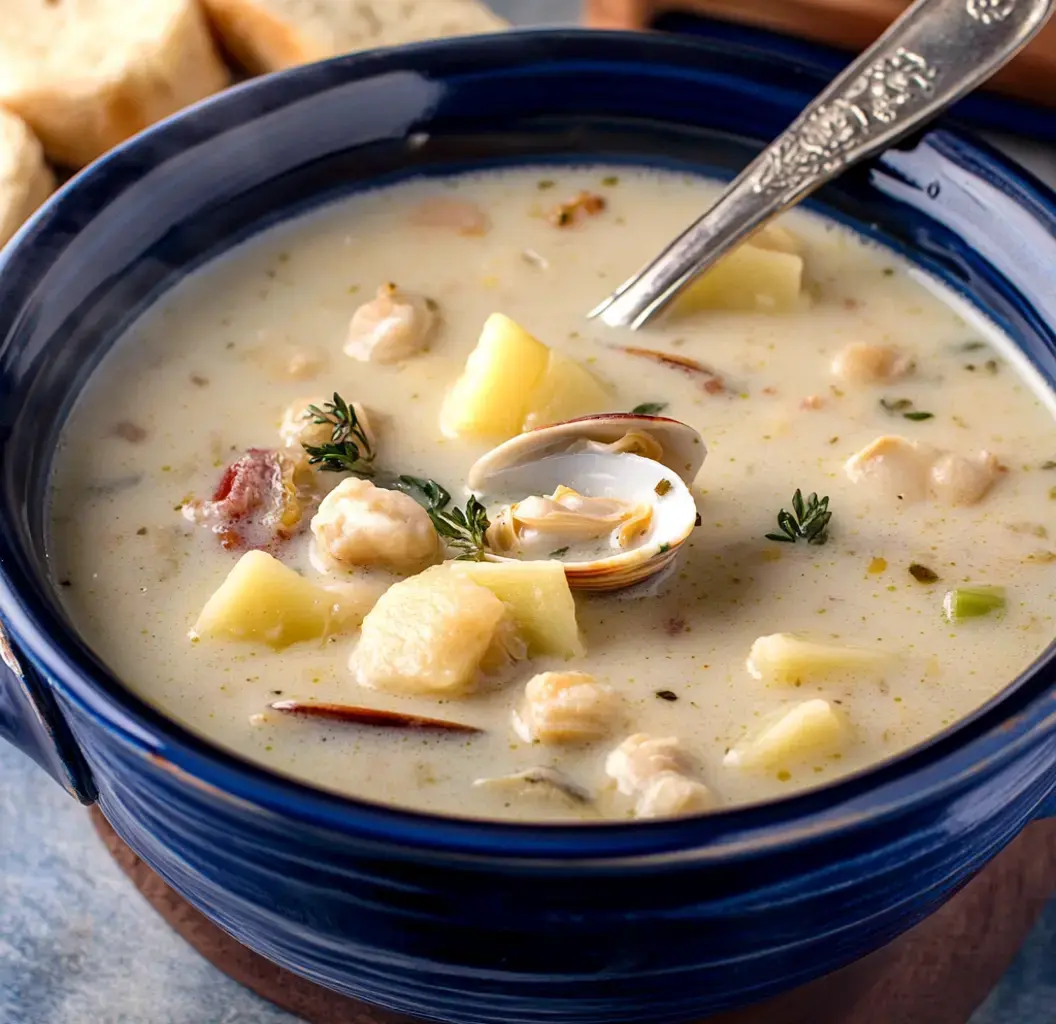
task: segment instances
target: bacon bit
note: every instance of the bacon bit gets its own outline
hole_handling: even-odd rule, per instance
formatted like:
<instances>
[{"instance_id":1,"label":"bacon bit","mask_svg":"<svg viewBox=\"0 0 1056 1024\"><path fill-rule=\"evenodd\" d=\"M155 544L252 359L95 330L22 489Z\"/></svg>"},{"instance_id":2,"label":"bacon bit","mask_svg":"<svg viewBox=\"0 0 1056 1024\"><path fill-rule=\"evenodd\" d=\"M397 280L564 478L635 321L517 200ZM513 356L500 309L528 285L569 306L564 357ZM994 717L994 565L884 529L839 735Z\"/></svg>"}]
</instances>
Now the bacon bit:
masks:
<instances>
[{"instance_id":1,"label":"bacon bit","mask_svg":"<svg viewBox=\"0 0 1056 1024\"><path fill-rule=\"evenodd\" d=\"M490 229L490 220L485 212L475 205L467 201L446 197L434 197L423 202L411 213L410 222L417 226L450 229L462 236L477 237L485 235Z\"/></svg>"},{"instance_id":2,"label":"bacon bit","mask_svg":"<svg viewBox=\"0 0 1056 1024\"><path fill-rule=\"evenodd\" d=\"M295 480L297 464L286 455L269 449L251 449L226 469L210 501L187 501L182 508L184 517L213 531L225 549L236 549L244 546L266 548L290 538L303 520L303 510ZM235 525L245 523L245 532Z\"/></svg>"},{"instance_id":3,"label":"bacon bit","mask_svg":"<svg viewBox=\"0 0 1056 1024\"><path fill-rule=\"evenodd\" d=\"M777 395L777 389L771 386L769 386L762 389L762 393L771 396Z\"/></svg>"},{"instance_id":4,"label":"bacon bit","mask_svg":"<svg viewBox=\"0 0 1056 1024\"><path fill-rule=\"evenodd\" d=\"M579 220L581 211L586 216L594 216L604 211L607 206L607 201L603 196L585 191L581 191L576 197L559 204L549 213L548 219L552 225L559 227L567 227Z\"/></svg>"},{"instance_id":5,"label":"bacon bit","mask_svg":"<svg viewBox=\"0 0 1056 1024\"><path fill-rule=\"evenodd\" d=\"M710 394L718 394L726 391L726 386L721 375L695 360L688 357L666 353L655 350L631 346L619 346L620 350L630 355L651 360L672 369L678 370L693 378L707 378L699 382L701 389Z\"/></svg>"},{"instance_id":6,"label":"bacon bit","mask_svg":"<svg viewBox=\"0 0 1056 1024\"><path fill-rule=\"evenodd\" d=\"M848 310L857 310L860 306L860 302L858 299L851 297L846 297L843 301L843 307Z\"/></svg>"},{"instance_id":7,"label":"bacon bit","mask_svg":"<svg viewBox=\"0 0 1056 1024\"><path fill-rule=\"evenodd\" d=\"M148 432L140 426L130 421L121 421L114 426L113 430L114 436L133 444L138 444L145 440L148 436Z\"/></svg>"},{"instance_id":8,"label":"bacon bit","mask_svg":"<svg viewBox=\"0 0 1056 1024\"><path fill-rule=\"evenodd\" d=\"M822 408L824 401L819 395L810 395L803 399L800 405L800 408L806 410L816 410Z\"/></svg>"},{"instance_id":9,"label":"bacon bit","mask_svg":"<svg viewBox=\"0 0 1056 1024\"><path fill-rule=\"evenodd\" d=\"M480 734L484 730L467 724L377 709L332 703L309 703L291 700L270 703L269 709L283 713L383 728L414 729L456 732L466 734Z\"/></svg>"}]
</instances>

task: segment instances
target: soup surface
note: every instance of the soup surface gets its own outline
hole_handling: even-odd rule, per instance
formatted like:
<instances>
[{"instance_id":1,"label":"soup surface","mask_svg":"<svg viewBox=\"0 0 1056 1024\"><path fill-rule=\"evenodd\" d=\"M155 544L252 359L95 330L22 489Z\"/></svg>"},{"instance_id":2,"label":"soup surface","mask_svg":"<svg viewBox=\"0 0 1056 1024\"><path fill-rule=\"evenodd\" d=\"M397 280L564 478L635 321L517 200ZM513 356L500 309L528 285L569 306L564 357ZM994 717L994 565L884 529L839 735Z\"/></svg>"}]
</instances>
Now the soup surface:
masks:
<instances>
[{"instance_id":1,"label":"soup surface","mask_svg":"<svg viewBox=\"0 0 1056 1024\"><path fill-rule=\"evenodd\" d=\"M796 211L659 326L632 335L584 320L584 313L702 210L716 189L694 177L632 169L546 167L408 183L357 196L269 230L190 276L140 319L104 361L66 424L53 479L51 558L72 622L120 679L176 720L256 762L334 791L440 813L487 817L596 820L683 813L769 799L832 780L928 738L999 692L1053 637L1056 432L1042 389L992 327L966 323L891 254L814 215ZM406 482L411 508L356 481L367 471L379 487L401 474L437 481L453 495L445 511L466 507L469 466L527 423L641 406L700 431L708 456L691 487L700 521L683 545L662 543L658 492L642 526L619 501L609 509L627 536L586 529L569 537L526 526L508 553L545 572L525 582L537 619L506 590L447 567L416 573L464 548L439 549L424 488ZM674 566L632 589L568 593L550 561L632 555L646 540ZM470 733L311 717L268 706L287 701L377 709L478 727ZM370 426L355 473L325 471L325 460L349 466L337 394ZM256 554L198 618L248 547L263 547L298 577ZM301 507L266 510L285 467ZM551 350L544 371L517 324ZM486 320L498 311L483 346L457 387ZM812 491L828 499L829 520L805 503ZM314 428L315 466L306 465L304 426ZM673 472L655 490L681 492ZM482 497L493 524L500 510Z\"/></svg>"}]
</instances>

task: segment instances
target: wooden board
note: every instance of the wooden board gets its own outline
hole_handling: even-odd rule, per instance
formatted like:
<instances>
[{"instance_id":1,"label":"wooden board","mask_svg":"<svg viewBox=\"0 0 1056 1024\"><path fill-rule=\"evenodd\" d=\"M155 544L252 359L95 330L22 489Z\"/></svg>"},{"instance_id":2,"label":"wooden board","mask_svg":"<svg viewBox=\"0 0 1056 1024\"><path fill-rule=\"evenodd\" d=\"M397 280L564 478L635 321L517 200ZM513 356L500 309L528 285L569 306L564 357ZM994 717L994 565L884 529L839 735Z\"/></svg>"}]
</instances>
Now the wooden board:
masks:
<instances>
[{"instance_id":1,"label":"wooden board","mask_svg":"<svg viewBox=\"0 0 1056 1024\"><path fill-rule=\"evenodd\" d=\"M774 30L858 52L877 38L908 4L908 0L584 0L584 19L586 24L600 28L641 29L649 27L656 17L667 12L697 13ZM1054 17L1029 48L992 80L993 90L1056 108L1056 21Z\"/></svg>"},{"instance_id":2,"label":"wooden board","mask_svg":"<svg viewBox=\"0 0 1056 1024\"><path fill-rule=\"evenodd\" d=\"M760 1007L710 1018L710 1024L964 1024L1004 973L1056 886L1056 820L1032 825L942 909L894 943L865 960ZM262 997L312 1024L416 1024L411 1018L383 1011L331 992L282 969L231 938L173 891L118 838L97 808L92 810L93 823L106 846L144 898L186 941L215 966Z\"/></svg>"}]
</instances>

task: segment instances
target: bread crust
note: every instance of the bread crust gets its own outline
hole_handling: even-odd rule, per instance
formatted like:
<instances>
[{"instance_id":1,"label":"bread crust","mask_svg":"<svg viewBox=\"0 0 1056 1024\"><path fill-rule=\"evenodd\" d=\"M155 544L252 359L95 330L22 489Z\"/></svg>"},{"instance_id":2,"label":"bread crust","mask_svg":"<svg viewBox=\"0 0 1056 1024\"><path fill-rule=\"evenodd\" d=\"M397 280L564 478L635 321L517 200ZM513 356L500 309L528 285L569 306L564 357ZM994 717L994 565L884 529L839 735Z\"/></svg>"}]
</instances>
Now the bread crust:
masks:
<instances>
[{"instance_id":1,"label":"bread crust","mask_svg":"<svg viewBox=\"0 0 1056 1024\"><path fill-rule=\"evenodd\" d=\"M42 146L25 122L12 113L0 110L0 247L4 246L30 216L55 190L55 177L45 162Z\"/></svg>"},{"instance_id":2,"label":"bread crust","mask_svg":"<svg viewBox=\"0 0 1056 1024\"><path fill-rule=\"evenodd\" d=\"M0 103L23 118L38 135L50 160L77 169L159 120L220 90L230 82L230 73L218 55L197 0L178 0L175 12L161 8L157 13L165 19L156 42L140 43L123 55L116 69L100 70L89 68L50 69L33 81L11 81L0 95ZM16 46L15 40L5 40L0 29L0 61L5 46ZM148 17L148 9L129 11L128 17ZM99 25L99 32L107 32L107 25Z\"/></svg>"}]
</instances>

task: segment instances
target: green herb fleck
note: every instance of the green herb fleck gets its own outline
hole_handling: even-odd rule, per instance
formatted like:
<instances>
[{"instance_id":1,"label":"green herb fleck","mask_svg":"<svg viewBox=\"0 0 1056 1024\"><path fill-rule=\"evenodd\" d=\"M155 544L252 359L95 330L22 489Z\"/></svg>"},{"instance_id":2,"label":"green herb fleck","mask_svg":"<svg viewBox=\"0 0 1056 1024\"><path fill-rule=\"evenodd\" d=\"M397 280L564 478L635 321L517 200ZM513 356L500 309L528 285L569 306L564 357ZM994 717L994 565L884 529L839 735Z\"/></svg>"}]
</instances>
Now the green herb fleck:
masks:
<instances>
[{"instance_id":1,"label":"green herb fleck","mask_svg":"<svg viewBox=\"0 0 1056 1024\"><path fill-rule=\"evenodd\" d=\"M658 415L668 407L668 402L645 402L634 407L631 411L632 415L654 416Z\"/></svg>"},{"instance_id":2,"label":"green herb fleck","mask_svg":"<svg viewBox=\"0 0 1056 1024\"><path fill-rule=\"evenodd\" d=\"M458 559L483 561L486 546L485 535L490 525L485 508L474 495L470 495L465 510L457 507L449 510L438 508L426 509L437 532L449 545L462 551Z\"/></svg>"},{"instance_id":3,"label":"green herb fleck","mask_svg":"<svg viewBox=\"0 0 1056 1024\"><path fill-rule=\"evenodd\" d=\"M987 345L984 341L973 340L963 343L958 349L963 352L969 352L978 351L987 348Z\"/></svg>"},{"instance_id":4,"label":"green herb fleck","mask_svg":"<svg viewBox=\"0 0 1056 1024\"><path fill-rule=\"evenodd\" d=\"M933 570L919 563L912 563L909 567L909 572L915 580L923 584L931 584L938 581L939 577Z\"/></svg>"},{"instance_id":5,"label":"green herb fleck","mask_svg":"<svg viewBox=\"0 0 1056 1024\"><path fill-rule=\"evenodd\" d=\"M907 410L912 408L913 402L908 399L894 399L880 398L880 406L886 411L893 414Z\"/></svg>"},{"instance_id":6,"label":"green herb fleck","mask_svg":"<svg viewBox=\"0 0 1056 1024\"><path fill-rule=\"evenodd\" d=\"M565 555L569 550L569 546L561 547L550 552L548 557L552 559L559 558Z\"/></svg>"},{"instance_id":7,"label":"green herb fleck","mask_svg":"<svg viewBox=\"0 0 1056 1024\"><path fill-rule=\"evenodd\" d=\"M674 702L678 700L677 694L670 690L665 689L655 691L655 696L662 700L670 702Z\"/></svg>"},{"instance_id":8,"label":"green herb fleck","mask_svg":"<svg viewBox=\"0 0 1056 1024\"><path fill-rule=\"evenodd\" d=\"M661 497L667 494L673 487L669 479L662 479L654 486L654 492Z\"/></svg>"},{"instance_id":9,"label":"green herb fleck","mask_svg":"<svg viewBox=\"0 0 1056 1024\"><path fill-rule=\"evenodd\" d=\"M882 271L883 276L888 277L892 277L895 273L895 269L892 267L885 267Z\"/></svg>"},{"instance_id":10,"label":"green herb fleck","mask_svg":"<svg viewBox=\"0 0 1056 1024\"><path fill-rule=\"evenodd\" d=\"M914 411L903 413L903 418L916 422L924 421L933 418L934 414L930 412L922 411Z\"/></svg>"},{"instance_id":11,"label":"green herb fleck","mask_svg":"<svg viewBox=\"0 0 1056 1024\"><path fill-rule=\"evenodd\" d=\"M809 544L822 545L828 540L827 528L832 516L828 508L829 496L819 499L816 493L812 493L804 500L801 490L797 488L792 499L793 512L781 508L777 516L777 522L782 533L766 533L766 539L780 542L793 543L802 538Z\"/></svg>"},{"instance_id":12,"label":"green herb fleck","mask_svg":"<svg viewBox=\"0 0 1056 1024\"><path fill-rule=\"evenodd\" d=\"M434 480L407 475L400 475L390 484L394 489L402 491L410 496L428 511L445 508L451 500L451 495L447 490Z\"/></svg>"},{"instance_id":13,"label":"green herb fleck","mask_svg":"<svg viewBox=\"0 0 1056 1024\"><path fill-rule=\"evenodd\" d=\"M1056 460L1046 460L1041 464L1040 468L1044 470L1051 470L1056 469Z\"/></svg>"},{"instance_id":14,"label":"green herb fleck","mask_svg":"<svg viewBox=\"0 0 1056 1024\"><path fill-rule=\"evenodd\" d=\"M322 470L334 472L349 472L362 477L372 476L374 472L372 465L375 455L371 443L354 410L336 391L332 401L324 403L322 408L312 405L306 410L305 418L311 418L313 423L331 425L331 442L321 445L302 445L309 456L310 464L319 465Z\"/></svg>"},{"instance_id":15,"label":"green herb fleck","mask_svg":"<svg viewBox=\"0 0 1056 1024\"><path fill-rule=\"evenodd\" d=\"M984 364L984 369L992 375L996 375L999 371L999 364L997 360L993 359L989 359Z\"/></svg>"},{"instance_id":16,"label":"green herb fleck","mask_svg":"<svg viewBox=\"0 0 1056 1024\"><path fill-rule=\"evenodd\" d=\"M542 191L545 191L554 188L556 183L553 179L543 179L537 182L537 188Z\"/></svg>"},{"instance_id":17,"label":"green herb fleck","mask_svg":"<svg viewBox=\"0 0 1056 1024\"><path fill-rule=\"evenodd\" d=\"M658 549L659 553L665 553L670 550L670 543L662 543Z\"/></svg>"},{"instance_id":18,"label":"green herb fleck","mask_svg":"<svg viewBox=\"0 0 1056 1024\"><path fill-rule=\"evenodd\" d=\"M609 175L602 178L601 183L603 186L610 187L616 187L619 183L619 177L615 175Z\"/></svg>"}]
</instances>

